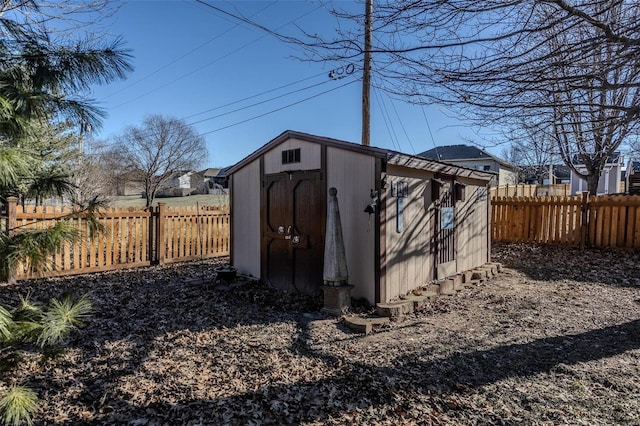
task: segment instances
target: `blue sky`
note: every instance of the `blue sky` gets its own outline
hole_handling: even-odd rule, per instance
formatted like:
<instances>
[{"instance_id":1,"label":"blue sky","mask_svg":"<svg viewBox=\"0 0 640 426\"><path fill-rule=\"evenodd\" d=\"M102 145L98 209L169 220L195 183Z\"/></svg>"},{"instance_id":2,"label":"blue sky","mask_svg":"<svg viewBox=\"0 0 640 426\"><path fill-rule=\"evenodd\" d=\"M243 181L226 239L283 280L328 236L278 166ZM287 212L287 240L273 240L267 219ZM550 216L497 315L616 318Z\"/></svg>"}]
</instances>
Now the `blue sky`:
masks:
<instances>
[{"instance_id":1,"label":"blue sky","mask_svg":"<svg viewBox=\"0 0 640 426\"><path fill-rule=\"evenodd\" d=\"M102 129L93 136L110 141L128 125L139 125L147 114L161 114L183 119L205 138L210 155L201 167L228 166L240 160L285 130L290 129L359 143L361 139L361 75L355 73L340 80L330 80L328 72L344 64L325 64L302 61L294 57L304 55L299 47L287 44L256 28L248 26L194 1L171 1L140 0L125 2L108 24L109 37L121 36L133 56L134 71L126 80L95 88L91 95L108 114ZM477 139L466 123L452 118L436 106L414 106L374 90L371 96L371 145L414 154L437 146L464 143L469 139ZM233 13L241 13L267 27L289 34L299 35L297 26L314 33L329 34L336 27L335 19L316 2L300 0L290 1L210 1L213 5ZM340 1L340 7L362 7L354 2Z\"/></svg>"}]
</instances>

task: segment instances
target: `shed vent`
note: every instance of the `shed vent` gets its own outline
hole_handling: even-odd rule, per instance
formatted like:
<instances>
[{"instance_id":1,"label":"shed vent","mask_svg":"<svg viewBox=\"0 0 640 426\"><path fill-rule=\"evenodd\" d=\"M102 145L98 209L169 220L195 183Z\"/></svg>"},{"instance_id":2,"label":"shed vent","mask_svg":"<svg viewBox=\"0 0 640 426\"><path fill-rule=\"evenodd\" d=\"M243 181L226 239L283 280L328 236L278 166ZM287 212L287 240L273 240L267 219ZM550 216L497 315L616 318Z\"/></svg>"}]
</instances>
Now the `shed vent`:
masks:
<instances>
[{"instance_id":1,"label":"shed vent","mask_svg":"<svg viewBox=\"0 0 640 426\"><path fill-rule=\"evenodd\" d=\"M300 158L300 148L295 149L287 150L282 151L282 164L300 163L301 159Z\"/></svg>"}]
</instances>

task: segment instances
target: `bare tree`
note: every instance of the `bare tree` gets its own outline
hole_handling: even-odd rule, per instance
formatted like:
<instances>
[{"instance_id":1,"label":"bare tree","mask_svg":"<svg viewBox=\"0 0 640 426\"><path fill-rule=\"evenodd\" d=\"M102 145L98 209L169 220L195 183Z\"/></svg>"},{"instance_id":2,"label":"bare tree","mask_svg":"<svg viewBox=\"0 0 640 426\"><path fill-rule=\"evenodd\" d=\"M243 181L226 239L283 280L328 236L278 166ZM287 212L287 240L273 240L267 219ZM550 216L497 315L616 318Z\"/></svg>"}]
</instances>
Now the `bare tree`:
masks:
<instances>
[{"instance_id":1,"label":"bare tree","mask_svg":"<svg viewBox=\"0 0 640 426\"><path fill-rule=\"evenodd\" d=\"M570 2L563 0L380 0L374 6L373 23L374 43L370 51L373 55L375 80L381 88L417 103L437 103L456 108L466 117L484 128L489 122L506 129L516 129L525 121L543 137L551 137L564 162L576 172L575 161L585 164L589 191L595 193L599 177L607 158L628 138L640 133L640 2L628 0L595 0L588 2ZM360 60L364 54L364 16L334 9L333 13L343 22L351 20L353 25L340 25L336 31L337 36L326 39L314 34L306 34L295 39L307 51L307 59L342 63Z\"/></svg>"},{"instance_id":2,"label":"bare tree","mask_svg":"<svg viewBox=\"0 0 640 426\"><path fill-rule=\"evenodd\" d=\"M182 120L158 115L151 115L144 120L141 126L129 126L117 140L118 146L112 158L117 158L126 172L139 177L144 187L147 207L151 206L158 190L168 181L174 172L192 170L201 164L208 157L204 138L198 134Z\"/></svg>"}]
</instances>

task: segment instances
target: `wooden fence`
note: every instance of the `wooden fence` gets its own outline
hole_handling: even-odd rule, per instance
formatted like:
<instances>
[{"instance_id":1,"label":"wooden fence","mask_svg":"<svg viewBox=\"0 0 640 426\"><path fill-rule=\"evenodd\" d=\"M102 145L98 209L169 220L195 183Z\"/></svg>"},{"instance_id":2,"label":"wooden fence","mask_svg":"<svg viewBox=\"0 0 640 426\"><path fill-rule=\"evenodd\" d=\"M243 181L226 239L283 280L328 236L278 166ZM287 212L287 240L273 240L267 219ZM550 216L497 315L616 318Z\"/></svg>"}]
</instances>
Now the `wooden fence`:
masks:
<instances>
[{"instance_id":1,"label":"wooden fence","mask_svg":"<svg viewBox=\"0 0 640 426\"><path fill-rule=\"evenodd\" d=\"M77 238L59 248L50 258L51 270L40 275L49 276L74 274L197 259L230 255L230 220L228 211L203 207L181 207L169 208L163 203L149 210L137 208L110 208L102 210L96 217L101 229L92 235L89 221L85 215L74 215L70 208L56 207L27 207L26 212L14 199L10 199L0 225L0 231L12 233L28 230L44 229L64 220L77 231ZM32 278L34 274L27 265L20 265L15 273L15 279Z\"/></svg>"},{"instance_id":2,"label":"wooden fence","mask_svg":"<svg viewBox=\"0 0 640 426\"><path fill-rule=\"evenodd\" d=\"M581 196L563 197L497 197L492 200L492 240L497 241L546 243L598 247L640 248L640 196L589 196L584 192Z\"/></svg>"},{"instance_id":3,"label":"wooden fence","mask_svg":"<svg viewBox=\"0 0 640 426\"><path fill-rule=\"evenodd\" d=\"M504 185L490 188L490 197L529 197L552 196L569 196L569 184L540 185L534 184L514 184L512 185Z\"/></svg>"}]
</instances>

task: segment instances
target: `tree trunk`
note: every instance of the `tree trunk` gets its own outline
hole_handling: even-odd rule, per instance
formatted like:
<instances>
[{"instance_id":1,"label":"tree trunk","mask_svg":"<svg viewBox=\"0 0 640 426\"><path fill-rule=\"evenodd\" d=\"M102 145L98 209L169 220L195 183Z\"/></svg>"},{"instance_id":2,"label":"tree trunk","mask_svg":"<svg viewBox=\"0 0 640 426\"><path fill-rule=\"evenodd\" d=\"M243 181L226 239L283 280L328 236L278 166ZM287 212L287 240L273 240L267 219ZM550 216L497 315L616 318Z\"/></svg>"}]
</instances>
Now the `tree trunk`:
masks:
<instances>
[{"instance_id":1,"label":"tree trunk","mask_svg":"<svg viewBox=\"0 0 640 426\"><path fill-rule=\"evenodd\" d=\"M590 173L587 177L586 179L587 183L587 188L590 195L596 195L598 191L598 185L600 176L596 173Z\"/></svg>"}]
</instances>

